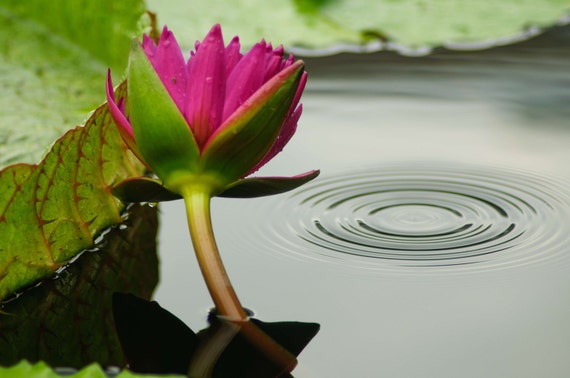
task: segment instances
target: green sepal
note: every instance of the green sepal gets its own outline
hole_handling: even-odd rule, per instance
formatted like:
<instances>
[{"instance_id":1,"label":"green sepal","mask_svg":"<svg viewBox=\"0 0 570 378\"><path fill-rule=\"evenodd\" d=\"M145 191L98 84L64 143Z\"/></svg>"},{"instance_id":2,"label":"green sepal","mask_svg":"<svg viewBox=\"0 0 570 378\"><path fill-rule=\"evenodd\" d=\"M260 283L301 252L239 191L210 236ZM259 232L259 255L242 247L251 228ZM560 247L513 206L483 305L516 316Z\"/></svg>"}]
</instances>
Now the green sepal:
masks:
<instances>
[{"instance_id":1,"label":"green sepal","mask_svg":"<svg viewBox=\"0 0 570 378\"><path fill-rule=\"evenodd\" d=\"M283 193L294 189L310 181L318 176L320 172L319 170L315 170L291 177L255 177L238 180L227 188L222 193L218 195L219 197L242 198L250 198L266 196Z\"/></svg>"},{"instance_id":2,"label":"green sepal","mask_svg":"<svg viewBox=\"0 0 570 378\"><path fill-rule=\"evenodd\" d=\"M167 189L163 186L161 181L146 177L138 177L125 180L112 188L112 193L124 203L161 202L182 199L182 196Z\"/></svg>"},{"instance_id":3,"label":"green sepal","mask_svg":"<svg viewBox=\"0 0 570 378\"><path fill-rule=\"evenodd\" d=\"M217 195L218 197L233 198L252 198L273 195L283 193L294 189L312 180L318 176L321 171L315 170L291 177L253 177L239 180L231 184L221 193ZM123 202L127 203L160 202L169 201L182 199L182 196L169 190L158 180L146 177L129 178L112 188L112 193Z\"/></svg>"},{"instance_id":4,"label":"green sepal","mask_svg":"<svg viewBox=\"0 0 570 378\"><path fill-rule=\"evenodd\" d=\"M127 81L129 101L130 120L132 125L138 150L156 175L167 184L173 175L177 176L181 172L191 173L196 171L200 154L199 149L187 122L174 102L158 76L139 42L134 40L132 46L129 61Z\"/></svg>"},{"instance_id":5,"label":"green sepal","mask_svg":"<svg viewBox=\"0 0 570 378\"><path fill-rule=\"evenodd\" d=\"M203 171L208 172L214 172L229 183L236 181L248 173L266 154L274 143L287 116L301 79L303 73L304 65L302 61L297 61L266 83L235 112L208 141L203 150L201 160Z\"/></svg>"}]
</instances>

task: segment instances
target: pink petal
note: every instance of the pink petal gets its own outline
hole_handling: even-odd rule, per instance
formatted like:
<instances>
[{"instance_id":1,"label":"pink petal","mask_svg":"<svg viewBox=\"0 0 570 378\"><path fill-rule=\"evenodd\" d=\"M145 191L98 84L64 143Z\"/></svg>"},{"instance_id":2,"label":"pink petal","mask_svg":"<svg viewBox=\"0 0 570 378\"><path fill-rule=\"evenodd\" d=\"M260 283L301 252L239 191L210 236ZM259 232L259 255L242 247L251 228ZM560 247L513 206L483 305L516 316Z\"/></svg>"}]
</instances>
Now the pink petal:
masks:
<instances>
[{"instance_id":1,"label":"pink petal","mask_svg":"<svg viewBox=\"0 0 570 378\"><path fill-rule=\"evenodd\" d=\"M135 155L138 159L150 169L150 168L138 150L131 125L124 113L123 97L119 101L119 105L117 105L115 98L115 93L113 88L110 70L107 72L106 93L108 108L120 134L122 138L129 148Z\"/></svg>"},{"instance_id":2,"label":"pink petal","mask_svg":"<svg viewBox=\"0 0 570 378\"><path fill-rule=\"evenodd\" d=\"M142 46L144 51L147 56L152 61L156 51L156 46L154 42L148 35L144 34L143 37Z\"/></svg>"},{"instance_id":3,"label":"pink petal","mask_svg":"<svg viewBox=\"0 0 570 378\"><path fill-rule=\"evenodd\" d=\"M268 52L266 65L265 72L264 82L268 80L272 77L281 69L281 65L283 54L283 47L279 46L278 48L270 52ZM271 45L268 45L269 49L271 49Z\"/></svg>"},{"instance_id":4,"label":"pink petal","mask_svg":"<svg viewBox=\"0 0 570 378\"><path fill-rule=\"evenodd\" d=\"M262 69L265 63L265 41L254 45L254 46L239 62L229 76L227 81L224 110L222 119L224 120L228 117L263 84L264 71Z\"/></svg>"},{"instance_id":5,"label":"pink petal","mask_svg":"<svg viewBox=\"0 0 570 378\"><path fill-rule=\"evenodd\" d=\"M111 74L109 69L107 74L106 89L106 95L109 109L112 117L120 131L122 129L121 135L124 131L134 142L134 137L132 127L130 123L124 114L116 103L115 94L112 83Z\"/></svg>"},{"instance_id":6,"label":"pink petal","mask_svg":"<svg viewBox=\"0 0 570 378\"><path fill-rule=\"evenodd\" d=\"M214 25L196 51L195 55L190 58L192 62L188 64L188 74L186 107L185 116L192 129L199 147L203 145L211 134L221 124L224 103L225 85L225 79L224 44L220 26Z\"/></svg>"},{"instance_id":7,"label":"pink petal","mask_svg":"<svg viewBox=\"0 0 570 378\"><path fill-rule=\"evenodd\" d=\"M283 125L278 136L270 149L267 153L244 177L249 175L255 172L281 152L285 146L290 140L294 134L297 128L297 124L302 112L302 104L300 104L292 114L288 118Z\"/></svg>"},{"instance_id":8,"label":"pink petal","mask_svg":"<svg viewBox=\"0 0 570 378\"><path fill-rule=\"evenodd\" d=\"M293 99L290 111L291 112L296 108L302 94L306 85L307 79L307 73L308 72L304 71L299 83L296 93Z\"/></svg>"},{"instance_id":9,"label":"pink petal","mask_svg":"<svg viewBox=\"0 0 570 378\"><path fill-rule=\"evenodd\" d=\"M150 44L154 45L147 36L148 43L146 41L147 46L145 48L145 40L143 37L143 48L159 77L175 103L181 112L184 112L186 94L187 80L186 64L181 50L172 32L165 26L157 46L153 50Z\"/></svg>"},{"instance_id":10,"label":"pink petal","mask_svg":"<svg viewBox=\"0 0 570 378\"><path fill-rule=\"evenodd\" d=\"M227 78L241 59L243 56L240 52L240 46L239 39L236 35L230 42L227 46L225 50L226 77Z\"/></svg>"},{"instance_id":11,"label":"pink petal","mask_svg":"<svg viewBox=\"0 0 570 378\"><path fill-rule=\"evenodd\" d=\"M281 65L280 70L282 70L288 67L292 64L293 64L294 59L293 55L288 55L290 56L286 59L281 61Z\"/></svg>"}]
</instances>

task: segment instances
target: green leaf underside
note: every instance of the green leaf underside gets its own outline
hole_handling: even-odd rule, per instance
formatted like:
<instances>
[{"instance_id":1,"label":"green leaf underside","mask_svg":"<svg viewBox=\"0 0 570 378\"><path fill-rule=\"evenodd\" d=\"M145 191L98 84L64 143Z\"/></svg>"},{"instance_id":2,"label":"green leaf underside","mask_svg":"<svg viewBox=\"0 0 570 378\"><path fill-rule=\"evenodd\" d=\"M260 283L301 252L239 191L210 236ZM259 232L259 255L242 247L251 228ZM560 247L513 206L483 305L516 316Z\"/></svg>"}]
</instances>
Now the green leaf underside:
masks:
<instances>
[{"instance_id":1,"label":"green leaf underside","mask_svg":"<svg viewBox=\"0 0 570 378\"><path fill-rule=\"evenodd\" d=\"M177 170L195 171L200 153L197 145L186 121L159 78L139 43L135 41L132 47L129 64L128 97L130 113L130 118L138 148L145 160L157 175L166 181Z\"/></svg>"},{"instance_id":2,"label":"green leaf underside","mask_svg":"<svg viewBox=\"0 0 570 378\"><path fill-rule=\"evenodd\" d=\"M112 313L112 296L114 292L128 292L149 299L158 281L158 260L156 252L157 208L136 205L129 208L127 220L119 227L110 228L96 248L82 254L53 279L46 279L39 285L29 289L4 304L0 316L0 365L10 366L24 359L31 361L43 361L55 366L81 368L95 361L105 366L124 366L125 360L116 334Z\"/></svg>"},{"instance_id":3,"label":"green leaf underside","mask_svg":"<svg viewBox=\"0 0 570 378\"><path fill-rule=\"evenodd\" d=\"M63 376L53 370L43 362L32 364L26 361L22 361L17 365L7 368L0 367L0 376L12 378L59 378ZM80 371L72 375L65 375L66 377L73 378L108 378L108 377L100 366L95 364L86 367ZM125 370L115 377L118 378L173 378L177 377L179 378L182 376L168 375L160 375L136 374Z\"/></svg>"},{"instance_id":4,"label":"green leaf underside","mask_svg":"<svg viewBox=\"0 0 570 378\"><path fill-rule=\"evenodd\" d=\"M501 1L489 0L470 1L458 0L400 0L292 0L273 2L262 0L251 0L241 6L234 3L229 11L225 0L205 0L195 1L173 0L167 1L147 0L149 9L158 13L160 22L167 25L179 36L178 40L185 50L191 49L195 40L206 34L213 23L221 23L227 39L237 34L244 45L251 46L263 38L276 44L284 44L286 48L297 47L320 50L333 48L342 45L360 45L369 43L373 40L388 40L408 48L435 47L450 43L479 43L503 39L518 35L531 26L544 27L551 26L570 13L570 5L567 0L505 0Z\"/></svg>"},{"instance_id":5,"label":"green leaf underside","mask_svg":"<svg viewBox=\"0 0 570 378\"><path fill-rule=\"evenodd\" d=\"M88 113L103 101L106 69L111 66L118 76L122 73L126 65L131 38L140 33L144 12L144 0L113 1L59 0L50 1L36 0L3 0L0 4L0 100L0 167L19 162L34 163L38 162L54 140L73 127L84 122Z\"/></svg>"},{"instance_id":6,"label":"green leaf underside","mask_svg":"<svg viewBox=\"0 0 570 378\"><path fill-rule=\"evenodd\" d=\"M96 110L83 127L78 127L68 132L54 144L51 150L37 166L19 164L0 171L0 245L0 300L17 290L36 281L51 275L61 266L82 250L91 246L96 235L110 225L120 223L123 206L111 193L111 187L126 178L141 175L142 168L125 146L104 104Z\"/></svg>"}]
</instances>

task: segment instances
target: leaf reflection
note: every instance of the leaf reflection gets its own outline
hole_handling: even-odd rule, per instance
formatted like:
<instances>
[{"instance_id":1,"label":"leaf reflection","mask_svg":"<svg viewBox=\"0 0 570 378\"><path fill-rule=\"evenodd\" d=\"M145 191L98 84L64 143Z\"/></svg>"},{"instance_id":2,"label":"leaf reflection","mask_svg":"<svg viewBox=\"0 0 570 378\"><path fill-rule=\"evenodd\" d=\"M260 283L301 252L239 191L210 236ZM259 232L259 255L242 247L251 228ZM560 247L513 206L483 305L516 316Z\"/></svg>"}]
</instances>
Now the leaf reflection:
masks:
<instances>
[{"instance_id":1,"label":"leaf reflection","mask_svg":"<svg viewBox=\"0 0 570 378\"><path fill-rule=\"evenodd\" d=\"M319 330L320 326L316 323L288 322L279 322L267 323L253 318L245 325L227 321L212 314L208 317L209 327L196 333L175 316L163 308L156 302L150 302L130 294L115 293L113 297L113 312L118 336L131 371L142 373L165 374L188 374L192 377L292 377L287 370L275 365L262 350L253 347L245 333L248 326L256 326L297 357Z\"/></svg>"}]
</instances>

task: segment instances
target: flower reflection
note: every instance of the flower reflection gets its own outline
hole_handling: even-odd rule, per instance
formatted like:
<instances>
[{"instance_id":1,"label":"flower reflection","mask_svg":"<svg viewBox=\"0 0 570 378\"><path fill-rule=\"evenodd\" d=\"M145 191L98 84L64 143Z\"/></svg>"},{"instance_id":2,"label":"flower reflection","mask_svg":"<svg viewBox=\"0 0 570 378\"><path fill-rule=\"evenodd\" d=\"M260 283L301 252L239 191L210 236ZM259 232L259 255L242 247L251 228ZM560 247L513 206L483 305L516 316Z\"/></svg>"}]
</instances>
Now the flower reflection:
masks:
<instances>
[{"instance_id":1,"label":"flower reflection","mask_svg":"<svg viewBox=\"0 0 570 378\"><path fill-rule=\"evenodd\" d=\"M210 313L208 328L195 333L178 318L163 308L156 302L150 302L130 294L114 293L113 298L113 313L118 336L130 370L140 373L159 374L181 374L193 377L227 377L231 376L248 377L290 377L291 366L277 366L265 349L261 350L252 344L248 332L258 329L266 333L297 357L319 330L320 326L316 323L288 322L267 323L250 317L247 321L231 321Z\"/></svg>"}]
</instances>

